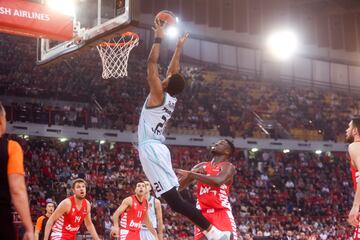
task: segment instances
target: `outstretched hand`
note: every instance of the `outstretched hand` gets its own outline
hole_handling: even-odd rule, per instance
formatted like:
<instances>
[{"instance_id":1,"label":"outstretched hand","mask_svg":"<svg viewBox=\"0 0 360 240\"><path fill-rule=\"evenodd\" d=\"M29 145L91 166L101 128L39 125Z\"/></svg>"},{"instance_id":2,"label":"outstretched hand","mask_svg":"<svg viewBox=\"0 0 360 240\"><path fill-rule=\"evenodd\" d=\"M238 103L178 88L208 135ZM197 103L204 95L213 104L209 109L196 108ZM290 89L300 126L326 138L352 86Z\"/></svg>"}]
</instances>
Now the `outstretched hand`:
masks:
<instances>
[{"instance_id":1,"label":"outstretched hand","mask_svg":"<svg viewBox=\"0 0 360 240\"><path fill-rule=\"evenodd\" d=\"M182 48L184 45L189 36L189 34L187 31L183 36L179 38L177 43L177 47Z\"/></svg>"},{"instance_id":2,"label":"outstretched hand","mask_svg":"<svg viewBox=\"0 0 360 240\"><path fill-rule=\"evenodd\" d=\"M164 32L165 24L161 24L160 20L158 19L156 19L154 23L155 25L155 26L151 28L153 29L155 36L155 38L162 38L160 39L164 38L164 34L165 34Z\"/></svg>"}]
</instances>

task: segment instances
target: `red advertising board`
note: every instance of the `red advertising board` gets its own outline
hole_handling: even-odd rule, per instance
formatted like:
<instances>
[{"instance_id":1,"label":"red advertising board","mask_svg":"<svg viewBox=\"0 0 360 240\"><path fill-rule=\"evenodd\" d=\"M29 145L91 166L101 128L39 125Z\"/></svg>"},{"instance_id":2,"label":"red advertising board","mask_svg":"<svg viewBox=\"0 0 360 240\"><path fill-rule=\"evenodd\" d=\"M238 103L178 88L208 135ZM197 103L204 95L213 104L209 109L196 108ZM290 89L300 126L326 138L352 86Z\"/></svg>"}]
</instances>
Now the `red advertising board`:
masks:
<instances>
[{"instance_id":1,"label":"red advertising board","mask_svg":"<svg viewBox=\"0 0 360 240\"><path fill-rule=\"evenodd\" d=\"M73 36L73 17L65 15L48 8L46 5L39 4L31 2L16 0L0 0L0 32L4 32L8 33L33 37L38 37L61 41L70 40Z\"/></svg>"}]
</instances>

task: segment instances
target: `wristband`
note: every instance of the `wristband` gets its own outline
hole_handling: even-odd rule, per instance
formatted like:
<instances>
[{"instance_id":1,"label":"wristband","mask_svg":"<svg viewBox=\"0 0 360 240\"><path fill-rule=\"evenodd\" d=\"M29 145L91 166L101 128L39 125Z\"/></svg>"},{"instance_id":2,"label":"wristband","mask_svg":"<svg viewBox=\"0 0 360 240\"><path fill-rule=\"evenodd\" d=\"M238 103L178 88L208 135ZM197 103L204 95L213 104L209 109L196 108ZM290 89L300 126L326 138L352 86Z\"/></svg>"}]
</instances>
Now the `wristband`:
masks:
<instances>
[{"instance_id":1,"label":"wristband","mask_svg":"<svg viewBox=\"0 0 360 240\"><path fill-rule=\"evenodd\" d=\"M157 36L154 40L154 43L158 43L161 44L162 40L162 38L158 37Z\"/></svg>"}]
</instances>

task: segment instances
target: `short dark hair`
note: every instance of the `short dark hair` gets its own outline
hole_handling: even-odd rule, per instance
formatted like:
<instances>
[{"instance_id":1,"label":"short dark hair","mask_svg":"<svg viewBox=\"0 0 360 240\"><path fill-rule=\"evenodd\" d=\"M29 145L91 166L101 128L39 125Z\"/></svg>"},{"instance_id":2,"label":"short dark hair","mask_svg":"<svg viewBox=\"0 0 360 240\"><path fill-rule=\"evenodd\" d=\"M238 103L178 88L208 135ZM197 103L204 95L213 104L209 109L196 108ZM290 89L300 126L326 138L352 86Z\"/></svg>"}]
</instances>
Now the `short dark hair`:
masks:
<instances>
[{"instance_id":1,"label":"short dark hair","mask_svg":"<svg viewBox=\"0 0 360 240\"><path fill-rule=\"evenodd\" d=\"M55 209L56 207L57 206L55 202L51 201L47 201L49 202L46 202L46 207L48 204L52 204L54 207Z\"/></svg>"},{"instance_id":2,"label":"short dark hair","mask_svg":"<svg viewBox=\"0 0 360 240\"><path fill-rule=\"evenodd\" d=\"M231 152L230 153L231 156L233 154L235 150L235 146L234 146L233 142L229 141L231 140L225 139L224 139L228 144L230 148Z\"/></svg>"},{"instance_id":3,"label":"short dark hair","mask_svg":"<svg viewBox=\"0 0 360 240\"><path fill-rule=\"evenodd\" d=\"M80 178L76 178L78 179L74 179L72 183L72 189L74 189L76 184L79 183L84 183L86 187L87 185L87 183L84 179Z\"/></svg>"},{"instance_id":4,"label":"short dark hair","mask_svg":"<svg viewBox=\"0 0 360 240\"><path fill-rule=\"evenodd\" d=\"M354 127L358 129L358 130L360 134L360 116L358 115L354 116L353 116L351 120L352 120L352 123Z\"/></svg>"},{"instance_id":5,"label":"short dark hair","mask_svg":"<svg viewBox=\"0 0 360 240\"><path fill-rule=\"evenodd\" d=\"M169 78L168 87L167 85L166 92L168 92L171 96L176 95L182 92L185 87L185 79L182 74L176 73L172 75Z\"/></svg>"},{"instance_id":6,"label":"short dark hair","mask_svg":"<svg viewBox=\"0 0 360 240\"><path fill-rule=\"evenodd\" d=\"M137 179L136 181L136 185L139 183L144 183L145 185L145 181L141 179Z\"/></svg>"}]
</instances>

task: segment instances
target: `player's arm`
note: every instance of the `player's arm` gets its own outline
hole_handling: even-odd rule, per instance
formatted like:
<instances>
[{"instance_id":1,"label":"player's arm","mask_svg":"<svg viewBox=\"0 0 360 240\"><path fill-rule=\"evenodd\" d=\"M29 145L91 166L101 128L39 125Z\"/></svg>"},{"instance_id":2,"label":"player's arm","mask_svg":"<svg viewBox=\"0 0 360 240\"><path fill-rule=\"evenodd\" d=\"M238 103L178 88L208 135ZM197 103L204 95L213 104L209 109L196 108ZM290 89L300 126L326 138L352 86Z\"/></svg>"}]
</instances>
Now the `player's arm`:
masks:
<instances>
[{"instance_id":1,"label":"player's arm","mask_svg":"<svg viewBox=\"0 0 360 240\"><path fill-rule=\"evenodd\" d=\"M158 60L160 53L160 47L161 43L159 42L154 42L151 49L148 59L147 64L147 79L150 89L150 93L149 98L147 104L150 107L159 106L163 101L163 89L160 78L159 79L158 66ZM164 31L163 26L161 26L157 21L155 24L155 28L153 28L155 36L154 35L155 39L161 39L157 41L160 41L164 36Z\"/></svg>"},{"instance_id":2,"label":"player's arm","mask_svg":"<svg viewBox=\"0 0 360 240\"><path fill-rule=\"evenodd\" d=\"M26 185L25 183L23 157L23 152L21 146L17 142L10 140L8 146L8 167L7 171L10 193L13 204L20 217L25 229L25 233L26 237L34 237L34 231L33 224L31 218L28 197Z\"/></svg>"},{"instance_id":3,"label":"player's arm","mask_svg":"<svg viewBox=\"0 0 360 240\"><path fill-rule=\"evenodd\" d=\"M91 205L89 201L87 201L87 209L89 209L89 211L84 220L85 225L87 229L90 233L93 238L93 239L100 240L100 239L92 222L91 217Z\"/></svg>"},{"instance_id":4,"label":"player's arm","mask_svg":"<svg viewBox=\"0 0 360 240\"><path fill-rule=\"evenodd\" d=\"M352 207L348 217L348 222L352 225L356 227L359 223L357 217L359 213L360 203L360 182L358 182L357 185L354 198ZM349 145L349 154L352 161L358 171L360 170L360 145L357 143L353 143Z\"/></svg>"},{"instance_id":5,"label":"player's arm","mask_svg":"<svg viewBox=\"0 0 360 240\"><path fill-rule=\"evenodd\" d=\"M146 212L145 215L143 222L144 222L148 230L154 235L156 239L159 239L157 233L153 227L153 226L148 215L148 212Z\"/></svg>"},{"instance_id":6,"label":"player's arm","mask_svg":"<svg viewBox=\"0 0 360 240\"><path fill-rule=\"evenodd\" d=\"M190 171L184 171L179 174L185 175L189 174L191 178L193 178L207 184L214 186L220 186L228 182L232 179L236 172L235 168L231 163L222 165L219 174L215 176L207 176L204 174L194 172Z\"/></svg>"},{"instance_id":7,"label":"player's arm","mask_svg":"<svg viewBox=\"0 0 360 240\"><path fill-rule=\"evenodd\" d=\"M169 65L168 68L166 76L172 75L176 73L179 73L180 69L180 60L181 50L184 45L184 44L189 36L189 33L185 33L178 41L173 55Z\"/></svg>"},{"instance_id":8,"label":"player's arm","mask_svg":"<svg viewBox=\"0 0 360 240\"><path fill-rule=\"evenodd\" d=\"M132 198L130 197L128 197L124 199L119 207L114 213L112 217L113 222L113 226L111 230L111 236L116 237L118 237L119 231L119 219L121 214L126 211L126 209L130 207L132 204Z\"/></svg>"},{"instance_id":9,"label":"player's arm","mask_svg":"<svg viewBox=\"0 0 360 240\"><path fill-rule=\"evenodd\" d=\"M71 203L69 199L66 199L61 202L52 215L51 215L46 224L44 235L44 240L48 240L51 229L56 220L65 214L70 211L71 205Z\"/></svg>"},{"instance_id":10,"label":"player's arm","mask_svg":"<svg viewBox=\"0 0 360 240\"><path fill-rule=\"evenodd\" d=\"M163 220L161 204L160 200L156 199L155 200L155 211L157 219L158 227L158 236L159 240L161 240L163 239L163 235L164 229Z\"/></svg>"},{"instance_id":11,"label":"player's arm","mask_svg":"<svg viewBox=\"0 0 360 240\"><path fill-rule=\"evenodd\" d=\"M38 218L35 226L35 240L39 240L39 234L41 230L41 225L42 227L44 217L42 216Z\"/></svg>"},{"instance_id":12,"label":"player's arm","mask_svg":"<svg viewBox=\"0 0 360 240\"><path fill-rule=\"evenodd\" d=\"M181 175L179 178L179 191L182 191L188 187L195 179L189 174L185 175ZM203 167L205 164L205 162L201 162L194 166L191 170L192 172L201 173L203 172Z\"/></svg>"}]
</instances>

